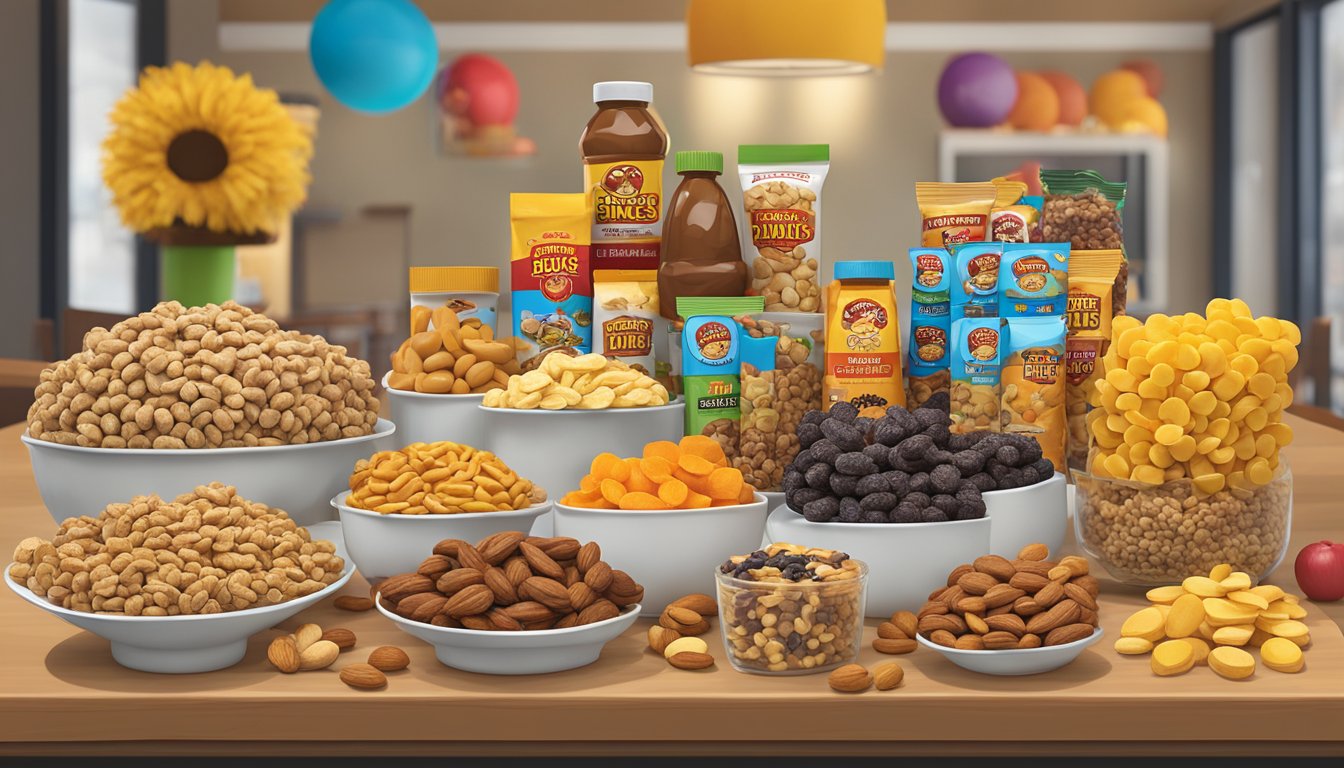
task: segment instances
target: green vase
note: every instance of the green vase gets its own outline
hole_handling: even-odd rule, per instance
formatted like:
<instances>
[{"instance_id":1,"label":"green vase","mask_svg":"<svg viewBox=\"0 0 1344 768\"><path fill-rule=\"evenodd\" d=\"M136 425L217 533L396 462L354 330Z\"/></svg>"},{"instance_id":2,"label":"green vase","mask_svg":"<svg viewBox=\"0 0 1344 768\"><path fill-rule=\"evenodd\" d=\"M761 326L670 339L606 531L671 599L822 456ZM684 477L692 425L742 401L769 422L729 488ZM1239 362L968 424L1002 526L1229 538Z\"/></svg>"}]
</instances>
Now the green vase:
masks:
<instances>
[{"instance_id":1,"label":"green vase","mask_svg":"<svg viewBox=\"0 0 1344 768\"><path fill-rule=\"evenodd\" d=\"M163 300L175 300L188 307L201 306L210 303L221 304L233 298L236 269L235 245L163 245L161 249L162 257L161 287Z\"/></svg>"}]
</instances>

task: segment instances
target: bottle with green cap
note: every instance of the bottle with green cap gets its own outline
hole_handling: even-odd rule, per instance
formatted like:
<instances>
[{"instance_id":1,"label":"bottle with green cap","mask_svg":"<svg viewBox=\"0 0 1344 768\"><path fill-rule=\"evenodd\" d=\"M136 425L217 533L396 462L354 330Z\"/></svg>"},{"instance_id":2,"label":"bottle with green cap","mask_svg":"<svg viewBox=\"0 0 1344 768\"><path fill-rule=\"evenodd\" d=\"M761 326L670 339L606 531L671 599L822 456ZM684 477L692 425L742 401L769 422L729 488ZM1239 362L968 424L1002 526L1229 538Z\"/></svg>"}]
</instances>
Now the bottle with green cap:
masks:
<instances>
[{"instance_id":1,"label":"bottle with green cap","mask_svg":"<svg viewBox=\"0 0 1344 768\"><path fill-rule=\"evenodd\" d=\"M710 151L678 151L675 156L675 169L682 179L669 201L665 222L658 279L660 311L670 322L672 344L670 378L679 392L680 364L678 299L689 297L740 297L745 295L748 284L748 267L742 262L738 228L730 200L717 181L723 170L722 153Z\"/></svg>"}]
</instances>

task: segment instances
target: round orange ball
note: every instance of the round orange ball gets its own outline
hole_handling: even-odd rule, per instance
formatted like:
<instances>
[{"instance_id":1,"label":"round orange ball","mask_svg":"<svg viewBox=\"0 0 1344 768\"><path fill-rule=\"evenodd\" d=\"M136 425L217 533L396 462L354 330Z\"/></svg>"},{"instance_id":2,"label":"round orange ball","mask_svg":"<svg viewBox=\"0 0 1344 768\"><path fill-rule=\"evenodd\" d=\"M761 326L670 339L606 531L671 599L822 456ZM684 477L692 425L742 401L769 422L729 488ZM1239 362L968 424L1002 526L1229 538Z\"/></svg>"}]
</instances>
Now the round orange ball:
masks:
<instances>
[{"instance_id":1,"label":"round orange ball","mask_svg":"<svg viewBox=\"0 0 1344 768\"><path fill-rule=\"evenodd\" d=\"M1091 112L1112 129L1119 129L1124 121L1129 102L1141 98L1147 98L1146 84L1142 77L1135 72L1121 69L1105 73L1094 82L1089 97L1089 107Z\"/></svg>"},{"instance_id":2,"label":"round orange ball","mask_svg":"<svg viewBox=\"0 0 1344 768\"><path fill-rule=\"evenodd\" d=\"M1037 73L1054 88L1059 101L1058 123L1062 125L1076 126L1080 125L1087 114L1087 93L1076 79L1066 73L1055 71L1047 71Z\"/></svg>"},{"instance_id":3,"label":"round orange ball","mask_svg":"<svg viewBox=\"0 0 1344 768\"><path fill-rule=\"evenodd\" d=\"M1141 76L1145 82L1146 92L1149 97L1156 99L1160 97L1164 84L1164 74L1156 63L1147 59L1140 59L1123 62L1121 69L1132 71Z\"/></svg>"},{"instance_id":4,"label":"round orange ball","mask_svg":"<svg viewBox=\"0 0 1344 768\"><path fill-rule=\"evenodd\" d=\"M1018 84L1018 96L1013 108L1006 121L1017 130L1048 131L1056 125L1059 118L1060 106L1059 99L1053 86L1041 76L1031 72L1017 72L1016 76Z\"/></svg>"},{"instance_id":5,"label":"round orange ball","mask_svg":"<svg viewBox=\"0 0 1344 768\"><path fill-rule=\"evenodd\" d=\"M1121 126L1121 130L1132 132L1144 132L1166 137L1168 133L1168 119L1164 107L1154 99L1146 97L1142 97L1131 101L1127 104Z\"/></svg>"}]
</instances>

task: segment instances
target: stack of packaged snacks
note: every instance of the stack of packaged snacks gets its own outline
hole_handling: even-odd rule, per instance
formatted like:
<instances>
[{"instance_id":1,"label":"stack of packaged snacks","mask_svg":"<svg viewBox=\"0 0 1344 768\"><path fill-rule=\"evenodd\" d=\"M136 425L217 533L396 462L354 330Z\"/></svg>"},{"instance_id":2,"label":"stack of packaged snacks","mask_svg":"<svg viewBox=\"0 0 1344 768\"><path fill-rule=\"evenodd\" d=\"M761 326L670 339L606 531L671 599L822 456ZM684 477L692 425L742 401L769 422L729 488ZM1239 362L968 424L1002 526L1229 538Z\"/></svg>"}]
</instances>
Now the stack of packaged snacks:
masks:
<instances>
[{"instance_id":1,"label":"stack of packaged snacks","mask_svg":"<svg viewBox=\"0 0 1344 768\"><path fill-rule=\"evenodd\" d=\"M657 370L656 361L663 358L661 346L666 343L666 333L662 331L663 319L659 312L659 296L656 270L593 270L594 305L593 316L593 349L607 358L623 362L641 373L654 377Z\"/></svg>"},{"instance_id":2,"label":"stack of packaged snacks","mask_svg":"<svg viewBox=\"0 0 1344 768\"><path fill-rule=\"evenodd\" d=\"M909 252L912 269L912 288L911 321L907 396L908 408L918 408L935 394L950 391L950 345L951 317L950 298L953 271L949 252L942 248L912 248Z\"/></svg>"},{"instance_id":3,"label":"stack of packaged snacks","mask_svg":"<svg viewBox=\"0 0 1344 768\"><path fill-rule=\"evenodd\" d=\"M678 314L686 321L682 330L682 378L685 397L685 435L705 435L719 443L730 462L738 456L741 430L741 395L742 327L734 320L735 316L762 311L762 297L726 297L720 298L686 297L678 299Z\"/></svg>"},{"instance_id":4,"label":"stack of packaged snacks","mask_svg":"<svg viewBox=\"0 0 1344 768\"><path fill-rule=\"evenodd\" d=\"M835 264L833 279L827 288L825 393L822 405L825 411L838 402L847 402L857 407L862 417L881 417L890 405L906 405L897 304L894 289L894 265L889 261L846 261Z\"/></svg>"},{"instance_id":5,"label":"stack of packaged snacks","mask_svg":"<svg viewBox=\"0 0 1344 768\"><path fill-rule=\"evenodd\" d=\"M1069 247L1065 244L1007 244L1001 261L1002 313L1005 325L1006 346L1001 369L1001 431L1030 435L1041 445L1042 453L1059 470L1064 469L1067 431L1065 421L1065 317L1069 272Z\"/></svg>"},{"instance_id":6,"label":"stack of packaged snacks","mask_svg":"<svg viewBox=\"0 0 1344 768\"><path fill-rule=\"evenodd\" d=\"M744 203L745 225L749 236L743 244L744 259L751 268L751 294L763 297L765 312L818 312L822 311L821 272L821 190L829 168L829 145L744 145L739 147L739 171Z\"/></svg>"},{"instance_id":7,"label":"stack of packaged snacks","mask_svg":"<svg viewBox=\"0 0 1344 768\"><path fill-rule=\"evenodd\" d=\"M1067 463L1070 468L1082 469L1086 466L1090 437L1087 422L1088 401L1100 372L1098 363L1108 350L1112 337L1112 321L1114 314L1112 291L1124 257L1120 250L1078 251L1071 255L1066 318L1068 331L1065 372L1067 381L1065 397L1068 428Z\"/></svg>"}]
</instances>

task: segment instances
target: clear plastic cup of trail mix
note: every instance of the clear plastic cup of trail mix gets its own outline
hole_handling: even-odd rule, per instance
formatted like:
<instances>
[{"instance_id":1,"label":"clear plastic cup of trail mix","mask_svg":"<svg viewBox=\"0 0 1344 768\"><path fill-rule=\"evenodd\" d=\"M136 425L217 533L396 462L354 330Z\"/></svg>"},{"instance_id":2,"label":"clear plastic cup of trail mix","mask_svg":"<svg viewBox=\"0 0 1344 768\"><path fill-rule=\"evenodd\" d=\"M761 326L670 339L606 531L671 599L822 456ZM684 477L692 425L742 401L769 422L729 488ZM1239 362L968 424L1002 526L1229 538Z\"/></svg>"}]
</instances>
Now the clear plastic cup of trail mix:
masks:
<instances>
[{"instance_id":1,"label":"clear plastic cup of trail mix","mask_svg":"<svg viewBox=\"0 0 1344 768\"><path fill-rule=\"evenodd\" d=\"M721 629L731 665L738 671L766 675L792 675L822 672L857 660L862 640L868 567L839 551L809 548L777 542L762 550L731 558L716 570Z\"/></svg>"}]
</instances>

